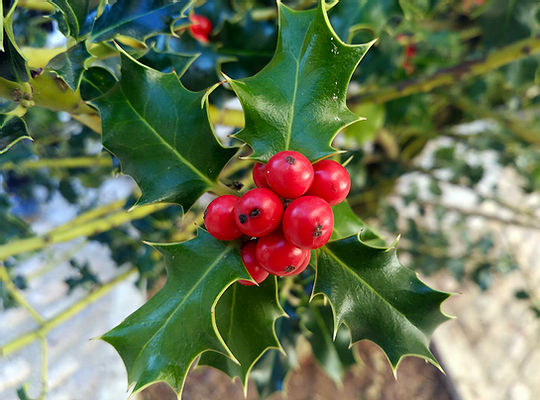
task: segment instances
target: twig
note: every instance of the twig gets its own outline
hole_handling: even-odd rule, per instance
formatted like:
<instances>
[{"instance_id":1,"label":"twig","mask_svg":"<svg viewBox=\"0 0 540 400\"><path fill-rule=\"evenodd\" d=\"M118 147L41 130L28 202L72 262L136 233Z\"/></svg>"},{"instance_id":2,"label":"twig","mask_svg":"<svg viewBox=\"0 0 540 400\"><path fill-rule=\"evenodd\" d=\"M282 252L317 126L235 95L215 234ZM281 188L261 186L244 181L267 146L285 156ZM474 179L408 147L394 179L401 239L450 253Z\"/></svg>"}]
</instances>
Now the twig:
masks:
<instances>
[{"instance_id":1,"label":"twig","mask_svg":"<svg viewBox=\"0 0 540 400\"><path fill-rule=\"evenodd\" d=\"M417 93L428 92L439 86L448 85L467 78L480 75L533 54L540 52L540 36L525 39L494 51L485 57L471 61L466 61L453 67L442 69L427 77L404 81L375 91L364 93L360 93L349 98L349 103L385 103L385 102Z\"/></svg>"},{"instance_id":2,"label":"twig","mask_svg":"<svg viewBox=\"0 0 540 400\"><path fill-rule=\"evenodd\" d=\"M0 356L6 356L33 342L35 340L45 335L54 328L75 315L92 303L105 295L113 289L118 284L125 280L137 271L135 267L133 267L97 289L86 297L80 300L62 312L50 319L44 322L41 327L17 338L1 346L0 347Z\"/></svg>"}]
</instances>

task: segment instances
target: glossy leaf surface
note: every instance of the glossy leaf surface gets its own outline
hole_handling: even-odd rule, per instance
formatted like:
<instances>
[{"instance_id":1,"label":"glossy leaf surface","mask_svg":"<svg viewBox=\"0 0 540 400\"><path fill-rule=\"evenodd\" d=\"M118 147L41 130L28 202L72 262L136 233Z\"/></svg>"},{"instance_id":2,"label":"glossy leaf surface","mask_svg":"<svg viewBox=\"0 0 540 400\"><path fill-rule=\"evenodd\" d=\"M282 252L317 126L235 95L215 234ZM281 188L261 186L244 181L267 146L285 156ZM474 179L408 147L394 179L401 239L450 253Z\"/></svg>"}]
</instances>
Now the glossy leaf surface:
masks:
<instances>
[{"instance_id":1,"label":"glossy leaf surface","mask_svg":"<svg viewBox=\"0 0 540 400\"><path fill-rule=\"evenodd\" d=\"M333 153L330 143L339 130L360 119L346 107L346 95L348 83L355 68L369 48L371 43L354 46L343 44L330 27L323 3L319 2L318 9L305 11L294 11L279 3L279 34L277 46L274 56L268 65L255 76L239 80L230 80L231 85L241 101L245 116L245 128L235 136L249 144L254 150L253 158L266 161L275 153L285 150L299 151L311 160Z\"/></svg>"},{"instance_id":2,"label":"glossy leaf surface","mask_svg":"<svg viewBox=\"0 0 540 400\"><path fill-rule=\"evenodd\" d=\"M334 216L334 227L330 240L336 240L360 233L363 241L376 245L385 245L384 240L375 232L366 225L354 212L346 200L332 207L332 209Z\"/></svg>"},{"instance_id":3,"label":"glossy leaf surface","mask_svg":"<svg viewBox=\"0 0 540 400\"><path fill-rule=\"evenodd\" d=\"M220 353L207 352L202 355L198 364L211 366L223 371L232 377L239 377L246 391L248 375L255 362L270 348L282 349L276 336L274 327L276 319L286 315L279 304L277 296L277 278L270 276L258 286L244 286L236 283L229 287L220 299L216 308L216 316L217 328L225 342L240 364L235 363Z\"/></svg>"},{"instance_id":4,"label":"glossy leaf surface","mask_svg":"<svg viewBox=\"0 0 540 400\"><path fill-rule=\"evenodd\" d=\"M219 333L215 330L214 309L221 295L230 284L238 279L249 279L249 275L243 266L237 249L210 236L207 232L200 230L196 238L187 242L174 244L157 244L153 246L164 255L167 268L167 280L164 287L144 305L124 320L121 324L105 334L101 338L115 347L123 360L128 372L128 380L136 392L155 381L166 381L177 393L181 393L186 375L190 366L198 355L207 350L230 354Z\"/></svg>"},{"instance_id":5,"label":"glossy leaf surface","mask_svg":"<svg viewBox=\"0 0 540 400\"><path fill-rule=\"evenodd\" d=\"M151 35L155 35L161 33L170 33L172 23L176 21L179 25L184 20L188 22L187 18L180 19L191 2L190 0L119 0L113 4L106 6L103 12L95 22L91 35L92 41L102 41L114 38L117 34L131 37L141 41Z\"/></svg>"},{"instance_id":6,"label":"glossy leaf surface","mask_svg":"<svg viewBox=\"0 0 540 400\"><path fill-rule=\"evenodd\" d=\"M96 8L99 2L98 0L50 0L60 11L64 18L63 18L69 30L69 34L78 39L88 33L91 29L94 21Z\"/></svg>"},{"instance_id":7,"label":"glossy leaf surface","mask_svg":"<svg viewBox=\"0 0 540 400\"><path fill-rule=\"evenodd\" d=\"M0 155L6 152L14 145L21 140L26 139L32 139L29 134L27 126L23 119L15 116L0 115Z\"/></svg>"},{"instance_id":8,"label":"glossy leaf surface","mask_svg":"<svg viewBox=\"0 0 540 400\"><path fill-rule=\"evenodd\" d=\"M1 35L2 35L2 47L0 50L0 77L11 81L22 82L27 82L29 78L28 67L25 59L17 45L14 36L12 24L13 16L16 6L16 2L12 3L10 8L5 8L10 3L6 1L3 8L0 12L4 11Z\"/></svg>"},{"instance_id":9,"label":"glossy leaf surface","mask_svg":"<svg viewBox=\"0 0 540 400\"><path fill-rule=\"evenodd\" d=\"M363 339L369 339L381 347L385 352L394 370L405 355L414 355L424 358L438 367L438 363L428 348L430 338L434 329L449 318L441 312L440 305L450 294L431 289L421 282L413 271L402 266L397 259L395 248L383 248L373 247L360 241L357 236L351 236L327 244L318 254L316 279L313 294L323 294L329 298L334 312L334 335L342 323L349 327L353 343Z\"/></svg>"},{"instance_id":10,"label":"glossy leaf surface","mask_svg":"<svg viewBox=\"0 0 540 400\"><path fill-rule=\"evenodd\" d=\"M76 90L79 86L85 67L84 62L90 57L90 53L87 50L84 42L80 42L70 48L66 51L57 55L48 63L47 68L53 71L69 85L71 89Z\"/></svg>"},{"instance_id":11,"label":"glossy leaf surface","mask_svg":"<svg viewBox=\"0 0 540 400\"><path fill-rule=\"evenodd\" d=\"M203 193L216 185L216 179L223 167L234 153L234 149L225 149L217 142L209 122L204 100L205 92L190 92L184 88L174 73L164 74L149 68L122 54L122 76L118 84L103 96L93 100L100 109L103 127L103 145L118 157L122 164L123 172L132 176L141 189L142 195L137 204L143 204L161 201L177 203L188 209Z\"/></svg>"}]
</instances>

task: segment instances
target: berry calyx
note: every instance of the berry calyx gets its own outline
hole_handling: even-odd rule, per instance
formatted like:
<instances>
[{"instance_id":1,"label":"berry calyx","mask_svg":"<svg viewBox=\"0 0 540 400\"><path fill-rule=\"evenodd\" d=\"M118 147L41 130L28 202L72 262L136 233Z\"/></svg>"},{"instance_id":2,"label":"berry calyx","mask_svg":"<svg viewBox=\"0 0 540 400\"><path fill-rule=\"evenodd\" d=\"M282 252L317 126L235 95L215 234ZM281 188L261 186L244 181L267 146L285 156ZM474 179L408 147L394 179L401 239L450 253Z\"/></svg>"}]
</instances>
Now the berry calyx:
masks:
<instances>
[{"instance_id":1,"label":"berry calyx","mask_svg":"<svg viewBox=\"0 0 540 400\"><path fill-rule=\"evenodd\" d=\"M206 17L202 15L192 14L189 18L191 22L191 25L189 25L189 31L194 38L201 42L208 43L209 41L209 36L212 30L212 25L210 20Z\"/></svg>"},{"instance_id":2,"label":"berry calyx","mask_svg":"<svg viewBox=\"0 0 540 400\"><path fill-rule=\"evenodd\" d=\"M269 189L263 188L257 188L251 190L246 193L239 199L234 208L234 217L236 225L240 231L249 236L256 237L261 237L266 235L275 230L280 224L283 213L283 206L281 201L277 195Z\"/></svg>"},{"instance_id":3,"label":"berry calyx","mask_svg":"<svg viewBox=\"0 0 540 400\"><path fill-rule=\"evenodd\" d=\"M324 245L330 238L333 230L334 218L332 210L327 202L320 197L312 196L304 196L293 201L289 204L284 214L282 223L284 237L294 245L304 249L315 249Z\"/></svg>"},{"instance_id":4,"label":"berry calyx","mask_svg":"<svg viewBox=\"0 0 540 400\"><path fill-rule=\"evenodd\" d=\"M300 266L295 270L283 276L294 276L298 275L304 271L307 267L309 264L311 257L311 253L312 252L308 251L304 260Z\"/></svg>"},{"instance_id":5,"label":"berry calyx","mask_svg":"<svg viewBox=\"0 0 540 400\"><path fill-rule=\"evenodd\" d=\"M270 234L259 239L256 248L256 256L261 266L271 273L278 276L283 276L291 274L297 270L302 266L309 251L300 248L287 241L281 232L278 230Z\"/></svg>"},{"instance_id":6,"label":"berry calyx","mask_svg":"<svg viewBox=\"0 0 540 400\"><path fill-rule=\"evenodd\" d=\"M239 238L242 234L241 230L239 230L235 222L234 212L234 208L239 199L235 196L231 195L223 195L213 200L206 209L204 215L204 221L206 229L211 235L217 239L227 241L233 240Z\"/></svg>"},{"instance_id":7,"label":"berry calyx","mask_svg":"<svg viewBox=\"0 0 540 400\"><path fill-rule=\"evenodd\" d=\"M257 285L264 281L268 276L269 272L264 269L259 263L256 258L256 252L257 240L252 240L243 245L240 251L242 260L247 270L252 278L256 283L251 282L247 280L239 280L238 283L244 285L250 286Z\"/></svg>"},{"instance_id":8,"label":"berry calyx","mask_svg":"<svg viewBox=\"0 0 540 400\"><path fill-rule=\"evenodd\" d=\"M269 187L280 196L284 198L291 199L296 198L302 195L308 190L312 183L314 176L314 170L309 160L301 154L295 151L282 151L271 157L266 166L266 177Z\"/></svg>"},{"instance_id":9,"label":"berry calyx","mask_svg":"<svg viewBox=\"0 0 540 400\"><path fill-rule=\"evenodd\" d=\"M253 168L252 173L253 179L256 186L260 188L270 188L267 182L265 173L266 169L266 165L261 163L256 163Z\"/></svg>"},{"instance_id":10,"label":"berry calyx","mask_svg":"<svg viewBox=\"0 0 540 400\"><path fill-rule=\"evenodd\" d=\"M317 196L327 201L330 206L336 205L345 199L349 192L351 184L350 177L345 168L340 164L332 160L323 160L313 164L314 172L314 180L306 195Z\"/></svg>"}]
</instances>

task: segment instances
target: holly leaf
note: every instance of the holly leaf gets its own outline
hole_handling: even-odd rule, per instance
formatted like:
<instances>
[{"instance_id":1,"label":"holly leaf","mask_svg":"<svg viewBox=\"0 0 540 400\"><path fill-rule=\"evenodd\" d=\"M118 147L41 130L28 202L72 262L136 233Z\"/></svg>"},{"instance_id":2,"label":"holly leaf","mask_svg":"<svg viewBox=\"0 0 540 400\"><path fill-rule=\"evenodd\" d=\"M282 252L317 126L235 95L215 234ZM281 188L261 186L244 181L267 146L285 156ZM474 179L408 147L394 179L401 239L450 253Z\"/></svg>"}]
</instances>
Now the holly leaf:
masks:
<instances>
[{"instance_id":1,"label":"holly leaf","mask_svg":"<svg viewBox=\"0 0 540 400\"><path fill-rule=\"evenodd\" d=\"M26 60L16 43L12 25L13 14L16 7L16 2L13 2L10 7L2 17L2 29L0 33L2 37L0 49L0 77L11 81L20 82L27 82L29 78L29 73ZM4 6L10 3L7 1Z\"/></svg>"},{"instance_id":2,"label":"holly leaf","mask_svg":"<svg viewBox=\"0 0 540 400\"><path fill-rule=\"evenodd\" d=\"M198 355L209 350L219 352L235 359L215 327L215 309L219 299L229 285L237 279L251 279L243 266L238 250L229 244L216 239L201 229L196 238L187 242L170 244L152 244L163 254L167 268L167 280L163 288L144 305L128 317L119 325L100 338L113 345L121 357L127 369L129 386L133 385L133 394L154 382L161 381L167 382L180 397L188 370Z\"/></svg>"},{"instance_id":3,"label":"holly leaf","mask_svg":"<svg viewBox=\"0 0 540 400\"><path fill-rule=\"evenodd\" d=\"M334 315L334 336L342 324L348 326L352 339L351 344L363 339L369 339L381 347L386 354L395 372L400 361L405 355L414 355L423 358L439 368L439 364L428 348L430 338L435 327L450 318L441 312L440 305L450 294L431 289L421 282L413 271L402 266L397 259L395 247L389 248L374 247L362 242L358 236L351 236L327 244L318 254L316 279L312 297L322 293L330 300Z\"/></svg>"},{"instance_id":4,"label":"holly leaf","mask_svg":"<svg viewBox=\"0 0 540 400\"><path fill-rule=\"evenodd\" d=\"M330 240L336 240L360 233L363 242L375 245L385 246L384 239L377 233L366 225L354 212L346 200L332 207L332 209L334 216L334 225L332 235Z\"/></svg>"},{"instance_id":5,"label":"holly leaf","mask_svg":"<svg viewBox=\"0 0 540 400\"><path fill-rule=\"evenodd\" d=\"M340 326L334 339L333 332L333 315L330 307L316 306L311 302L301 315L301 319L304 326L308 331L307 338L311 345L315 359L328 375L336 384L341 385L343 377L348 368L356 363L352 349L349 348L351 341L350 333L344 325Z\"/></svg>"},{"instance_id":6,"label":"holly leaf","mask_svg":"<svg viewBox=\"0 0 540 400\"><path fill-rule=\"evenodd\" d=\"M138 205L156 202L167 202L178 203L187 209L206 191L217 186L217 177L224 166L234 153L235 149L224 149L215 138L207 113L206 92L191 92L184 88L175 73L165 74L144 66L123 52L121 58L121 79L110 91L94 100L100 111L103 125L102 144L119 159L122 165L123 172L132 176L141 189L142 195L138 201Z\"/></svg>"},{"instance_id":7,"label":"holly leaf","mask_svg":"<svg viewBox=\"0 0 540 400\"><path fill-rule=\"evenodd\" d=\"M191 3L191 0L118 0L112 6L108 5L104 8L103 12L95 22L91 35L91 39L95 42L111 39L117 35L125 35L143 42L145 38L162 33L170 33L172 23L179 24L188 23L188 19L184 16L185 11Z\"/></svg>"},{"instance_id":8,"label":"holly leaf","mask_svg":"<svg viewBox=\"0 0 540 400\"><path fill-rule=\"evenodd\" d=\"M21 140L26 139L32 140L31 136L29 135L27 126L24 120L16 116L11 116L3 114L4 115L0 115L0 155L4 153Z\"/></svg>"},{"instance_id":9,"label":"holly leaf","mask_svg":"<svg viewBox=\"0 0 540 400\"><path fill-rule=\"evenodd\" d=\"M166 73L171 72L175 72L181 78L185 72L196 59L199 55L195 54L184 54L172 52L167 52L157 51L152 47L144 56L138 59L138 61L152 68Z\"/></svg>"},{"instance_id":10,"label":"holly leaf","mask_svg":"<svg viewBox=\"0 0 540 400\"><path fill-rule=\"evenodd\" d=\"M57 9L59 9L71 36L77 39L82 37L88 33L92 28L96 13L97 6L99 5L99 0L50 0L51 3L55 5Z\"/></svg>"},{"instance_id":11,"label":"holly leaf","mask_svg":"<svg viewBox=\"0 0 540 400\"><path fill-rule=\"evenodd\" d=\"M239 98L245 114L245 127L235 135L253 148L252 158L265 161L278 151L289 150L299 151L311 160L317 159L336 151L329 145L340 129L360 119L346 107L346 97L347 87L354 70L373 42L354 46L343 43L330 27L323 0L319 2L318 9L303 11L294 11L278 2L279 14L279 33L276 51L270 63L255 76L237 80L228 80Z\"/></svg>"},{"instance_id":12,"label":"holly leaf","mask_svg":"<svg viewBox=\"0 0 540 400\"><path fill-rule=\"evenodd\" d=\"M235 283L226 291L217 304L215 315L217 328L225 342L240 364L235 363L220 353L207 352L202 355L198 364L211 366L224 372L233 378L239 377L247 394L248 376L255 362L269 349L277 349L283 351L276 336L274 324L277 319L286 315L279 303L277 295L277 282L275 277L270 277L258 286L245 286Z\"/></svg>"},{"instance_id":13,"label":"holly leaf","mask_svg":"<svg viewBox=\"0 0 540 400\"><path fill-rule=\"evenodd\" d=\"M329 12L330 20L335 31L344 41L350 43L355 31L360 30L369 30L372 35L379 35L390 18L394 15L399 14L401 10L397 0L382 0L376 1L360 0L340 0Z\"/></svg>"},{"instance_id":14,"label":"holly leaf","mask_svg":"<svg viewBox=\"0 0 540 400\"><path fill-rule=\"evenodd\" d=\"M85 42L80 42L64 52L59 54L49 61L46 68L53 71L63 80L68 84L70 88L76 91L80 84L85 67L84 62L92 55L87 51Z\"/></svg>"},{"instance_id":15,"label":"holly leaf","mask_svg":"<svg viewBox=\"0 0 540 400\"><path fill-rule=\"evenodd\" d=\"M84 73L80 86L80 93L83 100L90 101L108 92L117 82L116 77L110 73L107 69L100 67L89 67Z\"/></svg>"}]
</instances>

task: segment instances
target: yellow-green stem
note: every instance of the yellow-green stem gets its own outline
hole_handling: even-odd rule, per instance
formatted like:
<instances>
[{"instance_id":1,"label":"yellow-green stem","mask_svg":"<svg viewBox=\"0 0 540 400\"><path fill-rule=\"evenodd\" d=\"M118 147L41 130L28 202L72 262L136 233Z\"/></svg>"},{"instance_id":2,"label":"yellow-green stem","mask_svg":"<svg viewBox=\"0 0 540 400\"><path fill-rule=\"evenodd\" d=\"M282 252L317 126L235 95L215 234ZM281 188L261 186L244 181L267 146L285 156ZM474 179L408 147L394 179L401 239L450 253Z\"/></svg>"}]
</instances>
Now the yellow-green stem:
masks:
<instances>
[{"instance_id":1,"label":"yellow-green stem","mask_svg":"<svg viewBox=\"0 0 540 400\"><path fill-rule=\"evenodd\" d=\"M480 75L515 61L540 52L540 36L537 36L522 40L492 52L486 57L472 61L468 61L450 68L442 69L427 77L404 81L394 85L370 92L364 93L359 93L349 98L349 103L385 103L385 102L417 93L428 92L440 86L449 85L461 80Z\"/></svg>"},{"instance_id":2,"label":"yellow-green stem","mask_svg":"<svg viewBox=\"0 0 540 400\"><path fill-rule=\"evenodd\" d=\"M88 296L80 300L64 311L58 314L52 318L44 322L40 328L21 336L1 346L0 347L0 356L6 356L16 351L32 342L42 336L46 335L49 331L75 315L92 303L105 295L118 284L122 282L136 272L136 268L131 268L89 294Z\"/></svg>"},{"instance_id":3,"label":"yellow-green stem","mask_svg":"<svg viewBox=\"0 0 540 400\"><path fill-rule=\"evenodd\" d=\"M132 211L120 211L106 216L100 219L95 220L72 227L68 230L58 229L42 236L12 241L13 242L0 246L0 260L4 260L8 257L29 251L37 250L51 245L56 243L65 242L80 237L97 234L111 229L132 220L139 219L169 206L169 204L153 204L134 208Z\"/></svg>"},{"instance_id":4,"label":"yellow-green stem","mask_svg":"<svg viewBox=\"0 0 540 400\"><path fill-rule=\"evenodd\" d=\"M41 325L45 322L42 316L37 312L35 308L31 306L28 302L15 286L11 280L7 271L4 265L0 264L0 279L8 292L15 300L19 304L31 315L33 319Z\"/></svg>"},{"instance_id":5,"label":"yellow-green stem","mask_svg":"<svg viewBox=\"0 0 540 400\"><path fill-rule=\"evenodd\" d=\"M112 167L112 160L108 157L73 157L71 158L60 158L32 160L25 161L18 163L8 162L1 165L0 170L20 170L29 169L52 168L74 168L97 167Z\"/></svg>"}]
</instances>

